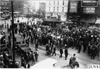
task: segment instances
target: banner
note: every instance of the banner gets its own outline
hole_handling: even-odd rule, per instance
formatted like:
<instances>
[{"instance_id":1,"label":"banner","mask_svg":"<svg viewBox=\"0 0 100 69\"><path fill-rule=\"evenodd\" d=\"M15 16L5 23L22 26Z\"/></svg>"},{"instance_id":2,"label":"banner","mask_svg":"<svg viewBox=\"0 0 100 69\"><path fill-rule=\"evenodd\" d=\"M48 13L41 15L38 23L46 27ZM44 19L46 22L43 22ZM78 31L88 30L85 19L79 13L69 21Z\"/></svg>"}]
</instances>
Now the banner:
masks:
<instances>
[{"instance_id":1,"label":"banner","mask_svg":"<svg viewBox=\"0 0 100 69\"><path fill-rule=\"evenodd\" d=\"M77 13L77 1L70 1L70 13Z\"/></svg>"}]
</instances>

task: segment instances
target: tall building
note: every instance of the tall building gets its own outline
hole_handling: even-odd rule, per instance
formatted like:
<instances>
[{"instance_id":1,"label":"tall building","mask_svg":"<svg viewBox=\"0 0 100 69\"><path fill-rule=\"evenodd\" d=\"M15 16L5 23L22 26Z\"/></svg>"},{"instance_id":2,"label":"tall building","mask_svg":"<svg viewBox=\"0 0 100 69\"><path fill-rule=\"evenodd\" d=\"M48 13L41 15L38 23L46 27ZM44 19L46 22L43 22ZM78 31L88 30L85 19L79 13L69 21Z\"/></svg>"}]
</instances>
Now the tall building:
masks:
<instances>
[{"instance_id":1,"label":"tall building","mask_svg":"<svg viewBox=\"0 0 100 69\"><path fill-rule=\"evenodd\" d=\"M53 16L53 17L57 17L58 18L60 17L61 21L63 19L66 20L66 15L68 10L68 0L51 0L51 1L48 1L46 2L46 16ZM60 16L58 17L58 16Z\"/></svg>"}]
</instances>

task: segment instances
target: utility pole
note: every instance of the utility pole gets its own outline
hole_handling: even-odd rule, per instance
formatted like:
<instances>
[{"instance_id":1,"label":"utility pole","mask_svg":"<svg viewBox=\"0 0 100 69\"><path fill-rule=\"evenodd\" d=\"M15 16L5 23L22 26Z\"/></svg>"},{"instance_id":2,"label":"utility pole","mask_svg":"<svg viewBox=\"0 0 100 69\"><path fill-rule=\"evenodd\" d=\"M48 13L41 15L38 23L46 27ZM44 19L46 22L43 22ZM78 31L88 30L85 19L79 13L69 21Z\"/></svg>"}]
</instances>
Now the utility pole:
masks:
<instances>
[{"instance_id":1,"label":"utility pole","mask_svg":"<svg viewBox=\"0 0 100 69\"><path fill-rule=\"evenodd\" d=\"M13 0L11 0L11 8L12 12L11 10L12 14L12 40L13 52L13 67L15 67L15 43L14 45L15 41L14 36L15 38L14 33L14 11L13 4Z\"/></svg>"}]
</instances>

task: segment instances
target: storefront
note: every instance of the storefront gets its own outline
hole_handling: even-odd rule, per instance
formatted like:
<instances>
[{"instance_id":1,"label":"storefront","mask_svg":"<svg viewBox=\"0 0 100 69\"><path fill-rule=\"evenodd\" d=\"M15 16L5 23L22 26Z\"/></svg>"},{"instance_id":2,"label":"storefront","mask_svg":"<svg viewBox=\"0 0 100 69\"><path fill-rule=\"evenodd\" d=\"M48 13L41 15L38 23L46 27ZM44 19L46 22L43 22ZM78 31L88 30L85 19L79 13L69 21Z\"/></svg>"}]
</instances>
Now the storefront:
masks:
<instances>
[{"instance_id":1,"label":"storefront","mask_svg":"<svg viewBox=\"0 0 100 69\"><path fill-rule=\"evenodd\" d=\"M60 16L59 20L64 21L68 20L67 19L66 15L67 17L66 13L62 12L60 12L59 11L58 16Z\"/></svg>"},{"instance_id":2,"label":"storefront","mask_svg":"<svg viewBox=\"0 0 100 69\"><path fill-rule=\"evenodd\" d=\"M81 5L82 11L80 23L81 22L92 24L95 24L97 18L96 13L97 8L96 8L98 5L98 1L96 0L83 0L82 2L81 0Z\"/></svg>"},{"instance_id":3,"label":"storefront","mask_svg":"<svg viewBox=\"0 0 100 69\"><path fill-rule=\"evenodd\" d=\"M55 17L56 18L59 20L66 21L67 20L67 16L65 12L55 12L49 13L51 12L47 13L46 14L46 19L49 18Z\"/></svg>"}]
</instances>

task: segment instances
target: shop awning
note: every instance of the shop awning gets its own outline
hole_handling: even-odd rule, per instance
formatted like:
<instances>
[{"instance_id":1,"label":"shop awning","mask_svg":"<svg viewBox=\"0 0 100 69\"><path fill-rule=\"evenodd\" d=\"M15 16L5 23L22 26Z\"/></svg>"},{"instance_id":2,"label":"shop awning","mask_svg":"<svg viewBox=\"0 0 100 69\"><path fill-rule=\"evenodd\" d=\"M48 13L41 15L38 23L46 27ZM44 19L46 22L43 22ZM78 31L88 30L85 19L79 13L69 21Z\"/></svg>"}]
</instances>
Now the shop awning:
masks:
<instances>
[{"instance_id":1,"label":"shop awning","mask_svg":"<svg viewBox=\"0 0 100 69\"><path fill-rule=\"evenodd\" d=\"M95 23L96 19L95 21L95 18L83 18L79 21L86 23Z\"/></svg>"},{"instance_id":2,"label":"shop awning","mask_svg":"<svg viewBox=\"0 0 100 69\"><path fill-rule=\"evenodd\" d=\"M63 22L57 19L46 19L43 21L50 22Z\"/></svg>"},{"instance_id":3,"label":"shop awning","mask_svg":"<svg viewBox=\"0 0 100 69\"><path fill-rule=\"evenodd\" d=\"M98 18L95 23L96 24L100 24L100 18Z\"/></svg>"}]
</instances>

